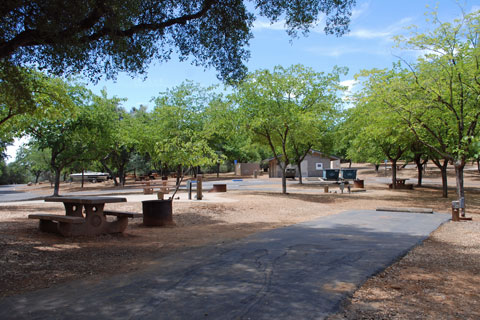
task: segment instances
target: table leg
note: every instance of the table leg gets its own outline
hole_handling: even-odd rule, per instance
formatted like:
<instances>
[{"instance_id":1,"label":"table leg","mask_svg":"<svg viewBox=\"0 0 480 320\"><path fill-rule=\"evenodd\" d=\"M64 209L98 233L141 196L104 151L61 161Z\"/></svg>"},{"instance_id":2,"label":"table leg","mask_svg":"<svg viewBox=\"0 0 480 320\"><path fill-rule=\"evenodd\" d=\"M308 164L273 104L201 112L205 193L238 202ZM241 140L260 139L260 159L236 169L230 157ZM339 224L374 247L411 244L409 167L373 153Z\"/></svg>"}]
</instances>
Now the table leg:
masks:
<instances>
[{"instance_id":1,"label":"table leg","mask_svg":"<svg viewBox=\"0 0 480 320\"><path fill-rule=\"evenodd\" d=\"M104 204L98 204L96 205L84 205L86 212L86 221L85 235L96 235L110 233L122 233L126 228L128 224L128 217L119 217L114 221L108 222L104 214Z\"/></svg>"},{"instance_id":2,"label":"table leg","mask_svg":"<svg viewBox=\"0 0 480 320\"><path fill-rule=\"evenodd\" d=\"M97 204L93 205L89 204L85 204L86 218L86 227L85 231L86 235L97 235L105 232L106 223L106 219L103 213L104 204Z\"/></svg>"},{"instance_id":3,"label":"table leg","mask_svg":"<svg viewBox=\"0 0 480 320\"><path fill-rule=\"evenodd\" d=\"M109 222L106 223L106 232L109 233L123 233L126 228L128 224L128 218L126 217L117 217L117 218L115 221Z\"/></svg>"},{"instance_id":4,"label":"table leg","mask_svg":"<svg viewBox=\"0 0 480 320\"><path fill-rule=\"evenodd\" d=\"M75 236L80 236L84 235L87 227L86 222L82 224L75 224L58 222L56 223L57 227L59 233L66 237ZM76 203L64 203L65 211L67 216L72 216L85 218L83 212L83 205Z\"/></svg>"},{"instance_id":5,"label":"table leg","mask_svg":"<svg viewBox=\"0 0 480 320\"><path fill-rule=\"evenodd\" d=\"M64 203L65 211L66 211L66 215L69 216L84 217L83 213L82 212L83 206L82 204L72 203Z\"/></svg>"}]
</instances>

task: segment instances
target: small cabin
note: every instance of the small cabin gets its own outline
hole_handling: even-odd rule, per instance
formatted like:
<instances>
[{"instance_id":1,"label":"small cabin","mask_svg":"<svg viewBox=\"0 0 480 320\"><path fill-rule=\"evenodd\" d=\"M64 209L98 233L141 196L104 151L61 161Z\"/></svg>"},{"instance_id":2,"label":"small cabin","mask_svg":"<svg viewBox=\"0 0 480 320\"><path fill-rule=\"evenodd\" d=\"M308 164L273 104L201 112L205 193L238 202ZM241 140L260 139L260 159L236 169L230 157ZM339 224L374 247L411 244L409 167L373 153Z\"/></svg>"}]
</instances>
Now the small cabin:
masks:
<instances>
[{"instance_id":1,"label":"small cabin","mask_svg":"<svg viewBox=\"0 0 480 320\"><path fill-rule=\"evenodd\" d=\"M301 167L302 177L324 177L324 169L341 169L340 161L341 159L339 157L328 155L322 152L312 149L306 156L301 163ZM268 159L269 167L269 178L277 178L282 176L281 170L277 163L275 158L270 158L272 159ZM298 168L296 164L290 164L286 169L296 169L298 172ZM297 177L300 175L296 171L295 176Z\"/></svg>"}]
</instances>

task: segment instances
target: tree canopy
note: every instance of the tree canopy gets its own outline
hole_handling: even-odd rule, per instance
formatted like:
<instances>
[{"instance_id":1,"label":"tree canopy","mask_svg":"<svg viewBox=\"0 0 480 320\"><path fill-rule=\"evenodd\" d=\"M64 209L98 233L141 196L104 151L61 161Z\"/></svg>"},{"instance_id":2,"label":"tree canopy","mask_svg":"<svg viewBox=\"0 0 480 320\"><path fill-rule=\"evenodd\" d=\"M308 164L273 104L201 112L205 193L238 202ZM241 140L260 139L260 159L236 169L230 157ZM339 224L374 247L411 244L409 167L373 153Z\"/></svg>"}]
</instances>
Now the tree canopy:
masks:
<instances>
[{"instance_id":1,"label":"tree canopy","mask_svg":"<svg viewBox=\"0 0 480 320\"><path fill-rule=\"evenodd\" d=\"M71 1L67 0L34 1L4 0L0 9L0 69L8 66L34 66L56 75L82 73L95 80L102 76L113 77L120 71L136 74L144 72L148 64L154 59L163 62L169 60L175 50L181 60L191 58L196 65L216 68L222 80L241 78L246 70L244 62L249 56L248 43L252 35L253 22L256 15L267 18L273 23L284 18L288 34L295 36L299 31L305 33L325 17L325 33L340 35L347 31L354 0L304 0L292 1L258 0L245 1L235 0L178 0L172 1L108 0Z\"/></svg>"},{"instance_id":2,"label":"tree canopy","mask_svg":"<svg viewBox=\"0 0 480 320\"><path fill-rule=\"evenodd\" d=\"M285 175L287 166L293 162L301 161L312 147L321 143L322 138L332 122L331 117L340 101L337 92L343 88L339 84L340 75L346 72L345 68L335 67L331 73L325 74L301 65L294 65L287 68L277 66L272 70L258 70L254 73L249 74L248 78L239 86L236 94L240 112L244 120L244 124L258 142L270 147L272 153L282 173L282 191L286 194L286 179Z\"/></svg>"},{"instance_id":3,"label":"tree canopy","mask_svg":"<svg viewBox=\"0 0 480 320\"><path fill-rule=\"evenodd\" d=\"M434 153L437 166L446 168L447 161L452 162L456 170L457 191L459 198L464 198L463 171L467 159L475 154L479 133L478 122L480 118L479 100L480 88L480 53L478 45L479 33L480 10L463 16L450 23L443 23L438 20L436 12L432 13L432 22L436 27L433 31L422 33L414 30L409 37L398 37L399 45L408 49L421 50L422 54L412 64L403 60L407 68L401 68L401 64L397 64L390 70L373 70L363 74L368 76L364 94L369 103L380 103L389 113L393 112L398 120L406 124L415 137ZM439 159L444 159L444 166L441 165ZM446 171L441 171L445 176L444 181L446 181Z\"/></svg>"}]
</instances>

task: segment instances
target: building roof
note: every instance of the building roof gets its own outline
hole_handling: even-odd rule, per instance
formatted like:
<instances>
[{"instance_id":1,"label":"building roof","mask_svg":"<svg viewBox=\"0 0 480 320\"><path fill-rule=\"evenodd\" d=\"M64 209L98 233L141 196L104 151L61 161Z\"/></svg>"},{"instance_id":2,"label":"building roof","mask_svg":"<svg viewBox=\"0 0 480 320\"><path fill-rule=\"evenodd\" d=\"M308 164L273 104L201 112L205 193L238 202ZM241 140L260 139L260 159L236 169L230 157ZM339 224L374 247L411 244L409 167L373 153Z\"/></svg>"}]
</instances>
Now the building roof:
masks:
<instances>
[{"instance_id":1,"label":"building roof","mask_svg":"<svg viewBox=\"0 0 480 320\"><path fill-rule=\"evenodd\" d=\"M312 149L309 151L313 154L318 154L319 156L323 156L325 158L329 158L329 160L341 160L341 158L337 156L332 155L328 155L322 152L317 150ZM266 159L263 161L267 161L269 162L275 159L275 157L271 157L271 158ZM281 156L283 155L278 155Z\"/></svg>"},{"instance_id":2,"label":"building roof","mask_svg":"<svg viewBox=\"0 0 480 320\"><path fill-rule=\"evenodd\" d=\"M341 160L341 158L337 156L332 155L328 155L322 152L317 150L311 149L312 154L313 153L316 153L325 157L326 158L330 158L330 160Z\"/></svg>"}]
</instances>

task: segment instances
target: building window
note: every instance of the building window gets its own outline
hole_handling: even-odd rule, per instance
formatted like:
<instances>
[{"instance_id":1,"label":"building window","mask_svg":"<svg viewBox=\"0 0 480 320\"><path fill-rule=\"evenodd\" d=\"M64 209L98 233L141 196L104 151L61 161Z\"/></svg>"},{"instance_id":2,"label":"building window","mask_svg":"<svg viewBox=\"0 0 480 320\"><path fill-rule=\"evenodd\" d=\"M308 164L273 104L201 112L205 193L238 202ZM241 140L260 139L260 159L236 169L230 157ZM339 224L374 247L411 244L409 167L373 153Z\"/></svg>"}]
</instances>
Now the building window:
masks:
<instances>
[{"instance_id":1,"label":"building window","mask_svg":"<svg viewBox=\"0 0 480 320\"><path fill-rule=\"evenodd\" d=\"M323 163L316 163L316 170L323 170Z\"/></svg>"}]
</instances>

